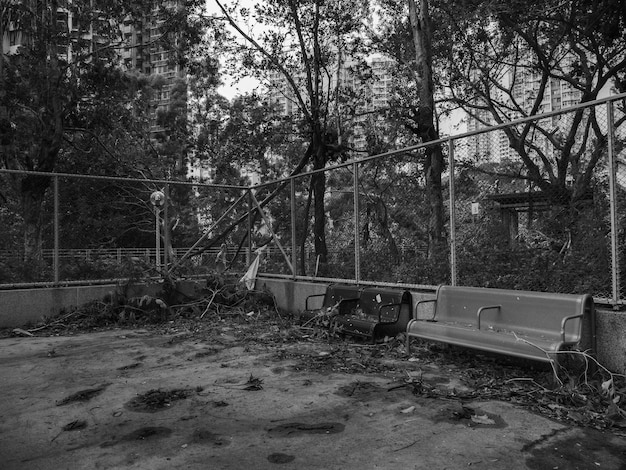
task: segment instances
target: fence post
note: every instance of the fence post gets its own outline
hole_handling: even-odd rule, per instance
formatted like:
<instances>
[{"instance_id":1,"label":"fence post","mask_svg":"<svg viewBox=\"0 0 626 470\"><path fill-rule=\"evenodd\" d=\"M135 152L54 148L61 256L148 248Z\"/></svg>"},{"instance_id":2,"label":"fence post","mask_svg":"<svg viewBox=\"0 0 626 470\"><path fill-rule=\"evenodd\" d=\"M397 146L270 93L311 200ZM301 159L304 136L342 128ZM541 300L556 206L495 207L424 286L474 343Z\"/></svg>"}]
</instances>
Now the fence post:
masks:
<instances>
[{"instance_id":1,"label":"fence post","mask_svg":"<svg viewBox=\"0 0 626 470\"><path fill-rule=\"evenodd\" d=\"M290 203L291 207L291 249L293 272L293 277L295 281L297 272L297 263L296 240L296 199L295 178L292 177L290 180L290 185L291 199Z\"/></svg>"},{"instance_id":2,"label":"fence post","mask_svg":"<svg viewBox=\"0 0 626 470\"><path fill-rule=\"evenodd\" d=\"M355 279L358 285L360 281L360 224L359 201L359 166L358 162L354 162L353 167L353 180L354 186L353 190L354 218L354 224L355 266Z\"/></svg>"},{"instance_id":3,"label":"fence post","mask_svg":"<svg viewBox=\"0 0 626 470\"><path fill-rule=\"evenodd\" d=\"M160 208L156 206L154 207L155 215L155 256L156 268L160 275L161 267L160 241Z\"/></svg>"},{"instance_id":4,"label":"fence post","mask_svg":"<svg viewBox=\"0 0 626 470\"><path fill-rule=\"evenodd\" d=\"M618 230L617 197L617 186L616 177L617 161L615 157L614 138L614 124L613 101L606 102L607 110L607 139L608 161L609 194L610 210L611 234L612 284L612 302L616 306L620 299L620 280L619 257Z\"/></svg>"},{"instance_id":5,"label":"fence post","mask_svg":"<svg viewBox=\"0 0 626 470\"><path fill-rule=\"evenodd\" d=\"M452 287L457 285L457 270L456 247L456 231L455 198L454 153L454 142L451 138L448 142L449 176L449 208L450 230L450 279Z\"/></svg>"},{"instance_id":6,"label":"fence post","mask_svg":"<svg viewBox=\"0 0 626 470\"><path fill-rule=\"evenodd\" d=\"M169 214L169 184L165 182L164 189L164 198L163 219L164 241L163 257L164 269L167 273L169 266L169 259L170 237Z\"/></svg>"},{"instance_id":7,"label":"fence post","mask_svg":"<svg viewBox=\"0 0 626 470\"><path fill-rule=\"evenodd\" d=\"M59 283L59 178L55 175L53 178L54 204L54 246L53 261L54 283L57 284Z\"/></svg>"},{"instance_id":8,"label":"fence post","mask_svg":"<svg viewBox=\"0 0 626 470\"><path fill-rule=\"evenodd\" d=\"M252 217L253 199L252 190L248 188L247 192L248 200L247 228L248 238L248 244L246 265L249 266L252 262Z\"/></svg>"}]
</instances>

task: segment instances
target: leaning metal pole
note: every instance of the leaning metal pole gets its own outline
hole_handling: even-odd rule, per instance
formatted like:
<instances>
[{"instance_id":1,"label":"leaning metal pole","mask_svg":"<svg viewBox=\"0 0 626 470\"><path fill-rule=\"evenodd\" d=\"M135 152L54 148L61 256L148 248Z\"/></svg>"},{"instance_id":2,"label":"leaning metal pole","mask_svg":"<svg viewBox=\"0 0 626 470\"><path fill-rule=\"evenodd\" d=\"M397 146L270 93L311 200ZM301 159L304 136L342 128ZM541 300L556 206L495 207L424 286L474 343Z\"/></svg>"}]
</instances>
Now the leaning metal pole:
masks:
<instances>
[{"instance_id":1,"label":"leaning metal pole","mask_svg":"<svg viewBox=\"0 0 626 470\"><path fill-rule=\"evenodd\" d=\"M614 138L614 125L613 102L607 102L607 120L608 166L609 188L610 215L611 231L612 287L612 304L616 306L620 299L620 280L619 257L619 246L617 237L618 231L617 196L616 172L617 166L617 162L615 157Z\"/></svg>"},{"instance_id":2,"label":"leaning metal pole","mask_svg":"<svg viewBox=\"0 0 626 470\"><path fill-rule=\"evenodd\" d=\"M183 256L174 262L171 267L167 270L168 274L170 273L192 254L195 249L207 238L211 235L214 229L246 196L250 191L244 193L218 218L193 245L193 246L186 251Z\"/></svg>"},{"instance_id":3,"label":"leaning metal pole","mask_svg":"<svg viewBox=\"0 0 626 470\"><path fill-rule=\"evenodd\" d=\"M253 201L257 208L262 219L269 231L271 235L272 239L277 246L281 252L286 262L292 273L292 276L296 277L295 267L291 263L290 259L286 252L275 233L272 227L270 222L265 215L262 207L257 199L251 191L250 193Z\"/></svg>"}]
</instances>

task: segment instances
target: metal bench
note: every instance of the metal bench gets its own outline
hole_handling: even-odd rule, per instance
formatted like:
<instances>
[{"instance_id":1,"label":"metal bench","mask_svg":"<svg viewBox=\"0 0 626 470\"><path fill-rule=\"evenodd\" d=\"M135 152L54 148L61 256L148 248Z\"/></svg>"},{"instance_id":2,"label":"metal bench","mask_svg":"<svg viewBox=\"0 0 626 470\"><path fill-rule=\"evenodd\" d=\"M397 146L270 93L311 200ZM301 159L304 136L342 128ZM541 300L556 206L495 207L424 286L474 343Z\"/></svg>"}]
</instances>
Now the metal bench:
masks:
<instances>
[{"instance_id":1,"label":"metal bench","mask_svg":"<svg viewBox=\"0 0 626 470\"><path fill-rule=\"evenodd\" d=\"M407 351L410 347L410 339L414 337L533 360L548 362L556 361L559 351L578 347L581 342L583 323L589 322L590 340L590 349L595 351L595 315L593 298L589 295L560 294L470 287L440 286L436 293L436 298L417 302L412 320L407 325ZM419 313L420 305L430 303L434 305L428 316Z\"/></svg>"},{"instance_id":2,"label":"metal bench","mask_svg":"<svg viewBox=\"0 0 626 470\"><path fill-rule=\"evenodd\" d=\"M389 336L393 336L405 331L411 316L412 306L411 295L408 291L390 288L368 287L362 290L358 303L355 308L348 312L342 312L334 318L334 326L336 331L355 336L370 338L374 341L378 338Z\"/></svg>"},{"instance_id":3,"label":"metal bench","mask_svg":"<svg viewBox=\"0 0 626 470\"><path fill-rule=\"evenodd\" d=\"M306 297L305 312L300 316L305 320L312 319L321 312L322 317L326 314L330 314L329 326L336 332L366 338L375 339L386 336L393 336L406 331L406 326L411 318L412 306L411 294L407 291L399 289L375 287L364 287L355 285L337 284L330 284L324 294L316 294ZM319 304L319 299L323 299L316 309L314 305Z\"/></svg>"}]
</instances>

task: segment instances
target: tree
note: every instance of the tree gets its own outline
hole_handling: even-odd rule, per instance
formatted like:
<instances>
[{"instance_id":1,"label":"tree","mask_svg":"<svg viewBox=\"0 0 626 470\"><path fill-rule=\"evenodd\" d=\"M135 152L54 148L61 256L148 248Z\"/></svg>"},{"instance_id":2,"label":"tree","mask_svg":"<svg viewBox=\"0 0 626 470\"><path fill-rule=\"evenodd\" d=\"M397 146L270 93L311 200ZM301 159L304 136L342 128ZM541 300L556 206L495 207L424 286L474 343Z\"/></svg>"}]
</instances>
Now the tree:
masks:
<instances>
[{"instance_id":1,"label":"tree","mask_svg":"<svg viewBox=\"0 0 626 470\"><path fill-rule=\"evenodd\" d=\"M89 135L95 145L106 145L100 138L102 132L120 126L129 130L136 126L129 125L140 113L129 104L137 100L139 82L131 75L122 71L118 51L124 44L120 26L124 21L138 25L151 14L152 2L95 0L88 2L63 2L59 0L3 2L1 19L5 33L9 27L21 33L21 43L16 53L2 55L3 70L1 89L6 92L0 97L6 125L2 126L2 167L10 169L49 172L56 170L62 156L70 157L72 152L66 151ZM51 181L46 175L11 176L11 187L17 192L24 225L24 250L27 260L40 257L42 239L42 210L45 196ZM192 41L195 27L172 29L170 25L180 25L186 21L187 15L199 1L187 1L183 10L179 1L169 10L162 5L161 12L164 23L161 36L152 39L185 47L186 41L172 41L179 35ZM133 136L135 142L142 140L146 148L151 148L150 132ZM69 30L69 17L73 22L74 32Z\"/></svg>"},{"instance_id":2,"label":"tree","mask_svg":"<svg viewBox=\"0 0 626 470\"><path fill-rule=\"evenodd\" d=\"M416 122L418 135L425 144L439 139L439 135L436 125L433 74L433 52L432 47L433 35L428 0L420 0L418 9L415 0L409 0L409 15L416 56L415 62L417 70L417 84L419 92L419 103ZM440 144L428 145L425 149L425 160L424 169L426 181L426 187L430 209L429 232L429 258L432 258L441 251L444 240L443 235L443 201L441 177L444 166L443 153Z\"/></svg>"},{"instance_id":3,"label":"tree","mask_svg":"<svg viewBox=\"0 0 626 470\"><path fill-rule=\"evenodd\" d=\"M262 32L257 38L246 32L236 18L234 11L226 8L220 1L215 0L226 20L247 43L236 51L246 70L264 80L271 90L283 95L297 110L298 115L292 116L301 118L302 132L306 137L307 147L298 162L294 164L290 174L299 174L308 164L312 170L321 170L332 160L341 157L342 149L335 129L340 128L333 115L338 91L335 72L340 66L342 54L357 48L360 42L358 32L361 25L360 20L367 12L367 4L355 4L351 2L310 0L269 1L256 7L254 17ZM311 176L311 186L314 199L314 243L316 254L324 264L327 260L326 223L324 197L326 186L326 175L320 171ZM240 12L242 21L251 17L250 12L243 8Z\"/></svg>"},{"instance_id":4,"label":"tree","mask_svg":"<svg viewBox=\"0 0 626 470\"><path fill-rule=\"evenodd\" d=\"M454 9L444 2L439 6L446 13L450 36L447 66L441 73L447 78L452 102L460 106L471 116L486 125L492 123L500 124L512 119L540 113L553 88L562 84L579 95L582 103L597 99L602 91L613 86L623 92L626 81L626 16L622 2L611 0L587 1L519 1L500 3L471 1L455 2ZM530 121L521 125L504 129L509 144L519 156L527 180L551 197L553 202L574 205L587 193L592 183L594 172L607 148L607 136L598 111L593 109L578 109L558 122ZM523 83L530 79L536 84L535 90L525 94L520 91ZM616 127L624 123L624 115L618 117Z\"/></svg>"},{"instance_id":5,"label":"tree","mask_svg":"<svg viewBox=\"0 0 626 470\"><path fill-rule=\"evenodd\" d=\"M435 100L436 96L441 94L438 84L435 80L437 63L438 28L432 28L432 12L429 2L411 0L407 2L382 1L382 22L372 31L373 47L394 60L393 95L386 118L403 124L408 134L402 143L406 146L429 142L439 139L439 117L442 112L442 103ZM427 228L428 248L428 257L433 260L441 253L445 243L444 224L444 212L441 175L444 169L444 157L440 144L426 145L423 150L416 155L420 165L414 166L420 177L415 179L417 184L424 184L426 190L424 202L429 207ZM418 194L422 192L418 186Z\"/></svg>"}]
</instances>

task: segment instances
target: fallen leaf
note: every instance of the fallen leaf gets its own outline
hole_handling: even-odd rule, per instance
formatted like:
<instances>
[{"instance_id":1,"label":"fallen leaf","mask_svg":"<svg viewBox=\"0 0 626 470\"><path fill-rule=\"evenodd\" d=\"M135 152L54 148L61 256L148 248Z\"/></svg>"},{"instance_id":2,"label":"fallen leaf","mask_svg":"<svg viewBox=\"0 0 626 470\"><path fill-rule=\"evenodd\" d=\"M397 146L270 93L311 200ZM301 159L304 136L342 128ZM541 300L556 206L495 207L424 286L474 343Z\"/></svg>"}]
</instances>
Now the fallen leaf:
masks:
<instances>
[{"instance_id":1,"label":"fallen leaf","mask_svg":"<svg viewBox=\"0 0 626 470\"><path fill-rule=\"evenodd\" d=\"M411 413L415 410L415 406L411 406L405 409L401 410L401 414L402 413L406 414Z\"/></svg>"}]
</instances>

